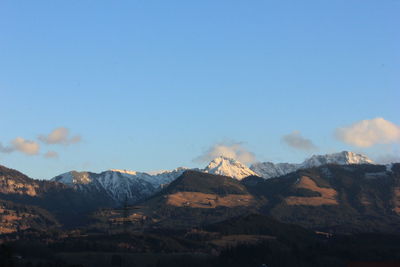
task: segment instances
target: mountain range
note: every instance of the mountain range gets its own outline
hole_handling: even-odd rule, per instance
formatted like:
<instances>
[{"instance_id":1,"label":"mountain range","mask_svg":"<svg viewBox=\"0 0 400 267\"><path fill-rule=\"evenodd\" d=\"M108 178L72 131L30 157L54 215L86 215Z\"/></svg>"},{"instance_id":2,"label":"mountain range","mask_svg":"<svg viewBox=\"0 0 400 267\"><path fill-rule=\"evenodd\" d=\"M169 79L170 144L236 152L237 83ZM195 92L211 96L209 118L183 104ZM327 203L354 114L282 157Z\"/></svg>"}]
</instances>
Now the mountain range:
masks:
<instances>
[{"instance_id":1,"label":"mountain range","mask_svg":"<svg viewBox=\"0 0 400 267\"><path fill-rule=\"evenodd\" d=\"M130 209L125 218L131 223L134 228L146 227L151 228L187 228L215 223L234 217L257 213L270 216L282 222L295 224L318 231L337 233L375 232L398 233L400 229L400 164L394 164L389 168L383 165L365 164L340 165L334 164L327 164L317 167L302 169L277 178L265 179L256 176L252 176L239 180L224 176L189 170L158 192ZM124 220L124 210L112 210L97 215L107 221L118 223Z\"/></svg>"},{"instance_id":2,"label":"mountain range","mask_svg":"<svg viewBox=\"0 0 400 267\"><path fill-rule=\"evenodd\" d=\"M105 194L118 204L122 203L126 200L131 203L141 200L157 192L162 186L167 184L174 180L190 168L180 167L170 171L161 171L148 173L124 170L113 169L99 173L71 171L57 176L50 180L59 182L83 192L88 193L95 192ZM214 159L203 169L190 169L197 171L231 177L240 180L249 176L258 176L266 179L283 175L302 169L320 166L326 164L339 164L343 165L352 164L372 164L373 161L362 155L346 151L339 153L323 155L315 155L307 159L302 164L284 163L275 164L270 162L255 163L249 167L234 159L221 156Z\"/></svg>"},{"instance_id":3,"label":"mountain range","mask_svg":"<svg viewBox=\"0 0 400 267\"><path fill-rule=\"evenodd\" d=\"M11 232L30 227L44 229L55 227L76 227L84 225L100 225L104 228L125 220L120 208L132 204L139 205L134 212L129 212L130 221L140 221L140 227L189 227L194 225L214 223L240 215L252 213L266 214L284 222L298 224L308 228L330 231L357 231L361 229L375 231L397 231L400 211L400 164L393 164L389 166L377 165L363 155L345 151L340 153L313 156L300 164L280 163L276 164L268 162L254 164L249 167L233 159L222 157L215 158L203 169L178 168L173 170L148 173L114 169L99 173L71 171L55 177L49 181L32 179L17 171L1 166L0 171L0 208L2 219L0 226L3 232Z\"/></svg>"},{"instance_id":4,"label":"mountain range","mask_svg":"<svg viewBox=\"0 0 400 267\"><path fill-rule=\"evenodd\" d=\"M187 168L178 168L171 171L164 171L151 174L124 170L113 169L99 173L71 171L60 175L53 178L52 181L59 182L71 187L79 191L84 192L89 194L93 192L103 192L117 204L121 204L125 201L131 202L135 202L144 198L154 193L163 185L169 183L181 175Z\"/></svg>"},{"instance_id":5,"label":"mountain range","mask_svg":"<svg viewBox=\"0 0 400 267\"><path fill-rule=\"evenodd\" d=\"M250 169L255 172L259 176L265 178L269 178L281 176L295 171L301 169L316 167L327 164L349 165L350 164L373 164L374 162L366 156L352 152L347 151L343 151L339 153L328 154L324 155L314 155L309 158L298 164L294 163L281 163L275 164L271 162L266 162L256 163L250 166Z\"/></svg>"}]
</instances>

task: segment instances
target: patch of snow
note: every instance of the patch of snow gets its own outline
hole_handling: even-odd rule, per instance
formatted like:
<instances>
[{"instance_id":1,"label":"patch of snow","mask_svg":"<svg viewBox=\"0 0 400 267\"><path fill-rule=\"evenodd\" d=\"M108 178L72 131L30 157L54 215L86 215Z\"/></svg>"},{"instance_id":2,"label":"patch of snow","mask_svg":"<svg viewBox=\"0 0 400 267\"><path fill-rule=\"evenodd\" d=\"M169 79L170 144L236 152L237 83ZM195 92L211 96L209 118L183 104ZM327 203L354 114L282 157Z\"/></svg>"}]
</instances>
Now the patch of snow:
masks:
<instances>
[{"instance_id":1,"label":"patch of snow","mask_svg":"<svg viewBox=\"0 0 400 267\"><path fill-rule=\"evenodd\" d=\"M66 184L70 185L75 184L89 184L91 181L90 174L87 172L83 172L72 171L65 173L58 176L52 179L52 180L60 182Z\"/></svg>"}]
</instances>

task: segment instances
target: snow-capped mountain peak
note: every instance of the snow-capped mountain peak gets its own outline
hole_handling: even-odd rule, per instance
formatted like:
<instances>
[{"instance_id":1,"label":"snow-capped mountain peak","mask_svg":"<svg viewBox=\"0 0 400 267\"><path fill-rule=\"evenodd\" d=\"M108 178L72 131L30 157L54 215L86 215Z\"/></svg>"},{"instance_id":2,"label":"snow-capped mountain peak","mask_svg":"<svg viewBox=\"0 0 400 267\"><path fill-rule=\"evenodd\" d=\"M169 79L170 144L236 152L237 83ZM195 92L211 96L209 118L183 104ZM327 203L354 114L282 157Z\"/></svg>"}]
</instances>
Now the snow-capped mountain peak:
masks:
<instances>
[{"instance_id":1,"label":"snow-capped mountain peak","mask_svg":"<svg viewBox=\"0 0 400 267\"><path fill-rule=\"evenodd\" d=\"M256 163L251 166L250 165L250 169L257 173L260 177L269 178L281 176L297 170L302 169L316 167L327 164L337 164L341 165L356 164L374 164L374 162L366 156L352 152L346 151L342 151L342 152L330 154L320 155L314 155L299 164L289 163L280 163L276 164L269 162Z\"/></svg>"},{"instance_id":2,"label":"snow-capped mountain peak","mask_svg":"<svg viewBox=\"0 0 400 267\"><path fill-rule=\"evenodd\" d=\"M234 159L221 156L214 159L207 165L205 169L203 169L203 172L227 176L240 180L246 177L253 175L257 175L255 172L250 169L245 165Z\"/></svg>"},{"instance_id":3,"label":"snow-capped mountain peak","mask_svg":"<svg viewBox=\"0 0 400 267\"><path fill-rule=\"evenodd\" d=\"M314 155L311 157L307 159L301 164L301 168L306 168L320 166L326 164L338 164L342 165L355 164L373 164L374 162L367 157L363 155L348 151L342 151L342 152L330 154L320 155Z\"/></svg>"}]
</instances>

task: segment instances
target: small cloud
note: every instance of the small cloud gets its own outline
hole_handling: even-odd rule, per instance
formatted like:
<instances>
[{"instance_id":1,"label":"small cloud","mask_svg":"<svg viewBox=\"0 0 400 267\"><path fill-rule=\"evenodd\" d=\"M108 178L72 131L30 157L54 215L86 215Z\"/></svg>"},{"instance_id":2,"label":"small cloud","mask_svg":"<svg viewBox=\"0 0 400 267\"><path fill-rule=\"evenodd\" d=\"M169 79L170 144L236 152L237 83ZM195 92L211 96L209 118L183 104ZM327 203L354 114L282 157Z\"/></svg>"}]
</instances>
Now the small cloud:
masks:
<instances>
[{"instance_id":1,"label":"small cloud","mask_svg":"<svg viewBox=\"0 0 400 267\"><path fill-rule=\"evenodd\" d=\"M289 146L296 149L301 150L309 151L313 150L317 150L318 148L311 140L304 137L303 137L299 131L293 131L292 133L285 135L282 137L282 141Z\"/></svg>"},{"instance_id":2,"label":"small cloud","mask_svg":"<svg viewBox=\"0 0 400 267\"><path fill-rule=\"evenodd\" d=\"M81 142L82 139L81 136L77 135L75 136L70 139L70 143L73 144Z\"/></svg>"},{"instance_id":3,"label":"small cloud","mask_svg":"<svg viewBox=\"0 0 400 267\"><path fill-rule=\"evenodd\" d=\"M59 154L57 152L53 151L49 151L45 153L44 156L44 157L49 159L52 158L58 158L59 156Z\"/></svg>"},{"instance_id":4,"label":"small cloud","mask_svg":"<svg viewBox=\"0 0 400 267\"><path fill-rule=\"evenodd\" d=\"M69 129L64 127L55 128L52 132L47 135L39 135L38 139L43 142L47 144L57 144L68 145L77 143L81 141L81 137L78 135L71 137L70 138Z\"/></svg>"},{"instance_id":5,"label":"small cloud","mask_svg":"<svg viewBox=\"0 0 400 267\"><path fill-rule=\"evenodd\" d=\"M335 133L336 137L341 141L346 143L352 145L359 147L370 147L377 144L387 144L400 142L400 126L393 123L382 118L374 118L376 119L364 120L360 121L348 126L337 129Z\"/></svg>"},{"instance_id":6,"label":"small cloud","mask_svg":"<svg viewBox=\"0 0 400 267\"><path fill-rule=\"evenodd\" d=\"M9 146L7 147L8 146L3 146L1 142L0 144L0 152L3 153L10 153L14 151L15 150L14 148Z\"/></svg>"},{"instance_id":7,"label":"small cloud","mask_svg":"<svg viewBox=\"0 0 400 267\"><path fill-rule=\"evenodd\" d=\"M241 142L232 142L228 143L224 142L225 143L218 143L211 146L205 153L194 159L194 161L199 162L208 162L212 160L217 157L222 156L235 159L245 164L249 164L250 163L255 162L255 155L251 152L246 149Z\"/></svg>"},{"instance_id":8,"label":"small cloud","mask_svg":"<svg viewBox=\"0 0 400 267\"><path fill-rule=\"evenodd\" d=\"M21 137L16 137L12 142L13 148L27 155L36 155L38 154L40 149L40 145L37 142L29 140L25 140L25 139Z\"/></svg>"}]
</instances>

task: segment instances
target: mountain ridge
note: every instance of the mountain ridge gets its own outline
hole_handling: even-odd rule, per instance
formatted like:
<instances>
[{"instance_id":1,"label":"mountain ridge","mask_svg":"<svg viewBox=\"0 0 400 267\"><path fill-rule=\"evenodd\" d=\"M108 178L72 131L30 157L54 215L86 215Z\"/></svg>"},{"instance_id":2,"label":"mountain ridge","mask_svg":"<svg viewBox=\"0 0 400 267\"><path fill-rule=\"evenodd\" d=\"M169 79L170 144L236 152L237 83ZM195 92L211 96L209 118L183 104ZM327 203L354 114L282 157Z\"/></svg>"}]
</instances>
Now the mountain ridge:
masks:
<instances>
[{"instance_id":1,"label":"mountain ridge","mask_svg":"<svg viewBox=\"0 0 400 267\"><path fill-rule=\"evenodd\" d=\"M171 183L133 204L143 206L130 215L151 226L164 225L186 227L200 223L216 222L223 219L252 212L260 212L285 222L299 224L309 228L315 228L320 230L349 231L391 231L390 225L400 222L400 163L390 165L392 166L369 164L354 164L346 165L330 164L299 170L277 178L268 179L252 176L240 180L225 176L190 170L185 171ZM41 181L32 179L17 171L2 166L0 173L0 179L3 183L0 200L15 203L14 210L23 210L22 206L17 205L35 206L41 209L29 209L32 214L36 212L44 214L42 210L48 210L63 226L70 227L88 224L90 220L92 212L108 209L121 211L121 203L114 202L102 186L98 191L86 191L54 181ZM117 180L119 185L124 176L119 172L104 172L112 177L105 178L111 182ZM85 182L97 175L84 173L81 178ZM21 185L35 185L35 195ZM34 225L34 221L25 221L24 227ZM9 190L5 185L17 185ZM105 176L96 178L99 183ZM86 188L86 184L74 186ZM121 218L113 218L118 222Z\"/></svg>"},{"instance_id":2,"label":"mountain ridge","mask_svg":"<svg viewBox=\"0 0 400 267\"><path fill-rule=\"evenodd\" d=\"M262 162L253 164L249 167L253 171L259 176L267 179L284 175L295 171L301 169L316 167L327 164L347 165L352 164L374 164L374 162L370 159L364 155L355 153L350 151L342 151L342 152L320 155L313 155L305 160L301 163L279 163L275 164L271 162Z\"/></svg>"},{"instance_id":3,"label":"mountain ridge","mask_svg":"<svg viewBox=\"0 0 400 267\"><path fill-rule=\"evenodd\" d=\"M50 180L63 183L78 190L88 193L92 192L103 193L115 201L116 205L120 205L126 201L133 203L146 198L158 191L162 187L170 183L188 170L193 170L213 174L221 175L241 180L249 176L258 176L266 179L281 176L295 171L301 169L320 166L324 164L346 164L365 163L372 164L372 161L365 156L351 152L343 151L344 152L322 155L314 155L299 164L283 163L276 164L269 162L258 163L254 164L249 167L242 163L232 158L221 156L214 158L204 169L180 167L172 170L167 170L151 172L141 172L128 170L112 169L99 173L71 171L57 176Z\"/></svg>"}]
</instances>

